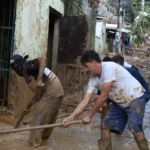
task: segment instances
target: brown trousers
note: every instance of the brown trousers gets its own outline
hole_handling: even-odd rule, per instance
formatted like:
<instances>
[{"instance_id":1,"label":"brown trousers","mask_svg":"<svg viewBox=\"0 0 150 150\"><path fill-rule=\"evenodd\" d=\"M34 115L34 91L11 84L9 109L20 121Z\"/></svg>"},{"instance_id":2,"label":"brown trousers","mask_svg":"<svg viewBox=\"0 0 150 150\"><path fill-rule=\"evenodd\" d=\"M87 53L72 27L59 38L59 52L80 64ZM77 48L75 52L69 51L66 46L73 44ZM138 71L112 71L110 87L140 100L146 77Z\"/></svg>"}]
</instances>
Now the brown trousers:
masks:
<instances>
[{"instance_id":1,"label":"brown trousers","mask_svg":"<svg viewBox=\"0 0 150 150\"><path fill-rule=\"evenodd\" d=\"M49 97L46 98L44 95L41 100L39 102L36 108L35 112L31 121L31 126L36 126L41 125L52 124L56 122L57 117L59 109L61 105L62 99L63 97L49 99ZM34 130L30 132L29 143L35 147L39 147L42 142L42 139L48 139L50 137L53 130L53 128L47 128L49 129L44 129Z\"/></svg>"}]
</instances>

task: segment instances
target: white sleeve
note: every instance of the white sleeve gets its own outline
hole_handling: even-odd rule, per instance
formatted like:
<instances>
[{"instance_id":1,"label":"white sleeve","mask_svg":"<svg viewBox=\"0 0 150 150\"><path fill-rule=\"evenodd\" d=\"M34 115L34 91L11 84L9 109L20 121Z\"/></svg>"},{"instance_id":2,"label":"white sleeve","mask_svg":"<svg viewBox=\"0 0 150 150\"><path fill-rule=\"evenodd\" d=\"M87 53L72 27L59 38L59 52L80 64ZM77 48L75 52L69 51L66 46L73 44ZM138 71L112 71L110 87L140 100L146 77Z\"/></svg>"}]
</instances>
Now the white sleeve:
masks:
<instances>
[{"instance_id":1,"label":"white sleeve","mask_svg":"<svg viewBox=\"0 0 150 150\"><path fill-rule=\"evenodd\" d=\"M124 62L124 66L126 67L130 67L131 69L131 65L125 61Z\"/></svg>"},{"instance_id":2,"label":"white sleeve","mask_svg":"<svg viewBox=\"0 0 150 150\"><path fill-rule=\"evenodd\" d=\"M115 63L111 64L110 64L105 67L103 71L104 75L104 82L102 83L109 83L116 80L117 72L118 72L117 69L117 64L113 64Z\"/></svg>"},{"instance_id":3,"label":"white sleeve","mask_svg":"<svg viewBox=\"0 0 150 150\"><path fill-rule=\"evenodd\" d=\"M97 78L91 77L88 83L87 92L87 93L91 93L96 92L98 85L98 83L96 79Z\"/></svg>"},{"instance_id":4,"label":"white sleeve","mask_svg":"<svg viewBox=\"0 0 150 150\"><path fill-rule=\"evenodd\" d=\"M48 77L52 79L55 79L56 77L55 73L52 73L54 72L47 68L44 69L44 74Z\"/></svg>"},{"instance_id":5,"label":"white sleeve","mask_svg":"<svg viewBox=\"0 0 150 150\"><path fill-rule=\"evenodd\" d=\"M51 70L46 67L44 70L44 74L47 76L49 76L51 72Z\"/></svg>"}]
</instances>

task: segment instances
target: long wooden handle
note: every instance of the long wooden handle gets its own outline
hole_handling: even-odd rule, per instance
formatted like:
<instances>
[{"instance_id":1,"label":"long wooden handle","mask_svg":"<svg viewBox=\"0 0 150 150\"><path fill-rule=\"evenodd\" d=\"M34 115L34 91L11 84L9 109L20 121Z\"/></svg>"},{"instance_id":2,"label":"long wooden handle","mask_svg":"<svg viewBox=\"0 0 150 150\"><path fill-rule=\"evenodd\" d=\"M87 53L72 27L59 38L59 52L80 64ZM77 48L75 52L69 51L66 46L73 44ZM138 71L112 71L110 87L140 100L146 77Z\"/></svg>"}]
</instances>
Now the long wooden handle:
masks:
<instances>
[{"instance_id":1,"label":"long wooden handle","mask_svg":"<svg viewBox=\"0 0 150 150\"><path fill-rule=\"evenodd\" d=\"M25 128L11 129L4 131L6 130L2 131L1 129L0 134L4 134L18 132L27 131L41 129L52 128L57 127L61 127L62 125L62 123L55 123L57 124L53 124L45 125L37 126ZM73 121L67 123L71 125L76 124L80 124L83 122L80 120L77 120Z\"/></svg>"},{"instance_id":2,"label":"long wooden handle","mask_svg":"<svg viewBox=\"0 0 150 150\"><path fill-rule=\"evenodd\" d=\"M23 110L22 113L18 118L14 125L14 128L17 128L25 115L26 114L28 113L26 112L25 114L25 110ZM37 99L37 94L35 94L35 95L32 99L27 105L24 109L26 109L27 110L37 101L36 97ZM35 99L35 102L34 101Z\"/></svg>"}]
</instances>

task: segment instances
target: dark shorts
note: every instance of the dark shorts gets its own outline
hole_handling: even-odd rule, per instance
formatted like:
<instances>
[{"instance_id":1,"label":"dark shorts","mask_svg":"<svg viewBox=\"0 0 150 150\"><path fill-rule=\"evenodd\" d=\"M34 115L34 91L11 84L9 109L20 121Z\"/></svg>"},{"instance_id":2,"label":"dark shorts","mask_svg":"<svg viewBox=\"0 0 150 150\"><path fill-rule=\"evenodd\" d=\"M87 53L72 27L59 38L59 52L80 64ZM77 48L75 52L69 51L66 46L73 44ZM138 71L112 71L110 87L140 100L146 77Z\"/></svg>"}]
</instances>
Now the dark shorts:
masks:
<instances>
[{"instance_id":1,"label":"dark shorts","mask_svg":"<svg viewBox=\"0 0 150 150\"><path fill-rule=\"evenodd\" d=\"M107 112L107 113L103 120L102 118L101 128L104 129L108 129L112 131L110 132L115 132L121 134L124 130L127 123L128 121L128 125L129 129L132 133L143 132L142 126L143 122L144 115L145 109L146 99L143 95L142 97L138 98L131 103L130 107L122 107L118 105L115 103L111 103Z\"/></svg>"},{"instance_id":2,"label":"dark shorts","mask_svg":"<svg viewBox=\"0 0 150 150\"><path fill-rule=\"evenodd\" d=\"M147 51L150 51L150 48L147 48Z\"/></svg>"}]
</instances>

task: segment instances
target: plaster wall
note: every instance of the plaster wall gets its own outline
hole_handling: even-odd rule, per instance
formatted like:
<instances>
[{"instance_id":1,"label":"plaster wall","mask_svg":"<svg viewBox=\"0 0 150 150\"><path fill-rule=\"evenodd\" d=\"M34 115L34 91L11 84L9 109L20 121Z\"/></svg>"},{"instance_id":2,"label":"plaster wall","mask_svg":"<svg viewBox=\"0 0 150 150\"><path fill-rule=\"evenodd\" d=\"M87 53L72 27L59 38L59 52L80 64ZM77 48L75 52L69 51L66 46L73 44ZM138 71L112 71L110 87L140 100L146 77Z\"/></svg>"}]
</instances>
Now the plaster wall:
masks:
<instances>
[{"instance_id":1,"label":"plaster wall","mask_svg":"<svg viewBox=\"0 0 150 150\"><path fill-rule=\"evenodd\" d=\"M101 52L105 52L106 50L106 23L101 21L97 21L96 26L96 38L95 36L96 40L95 44L96 48L96 51L100 53Z\"/></svg>"},{"instance_id":2,"label":"plaster wall","mask_svg":"<svg viewBox=\"0 0 150 150\"><path fill-rule=\"evenodd\" d=\"M17 3L16 17L15 28L15 40L14 45L15 43L14 52L17 53L21 54L23 55L28 54L30 59L43 55L46 55L47 49L48 34L49 20L49 14L50 6L63 15L64 15L64 4L62 1L58 0L38 0L34 1L28 0L24 1L18 0Z\"/></svg>"}]
</instances>

